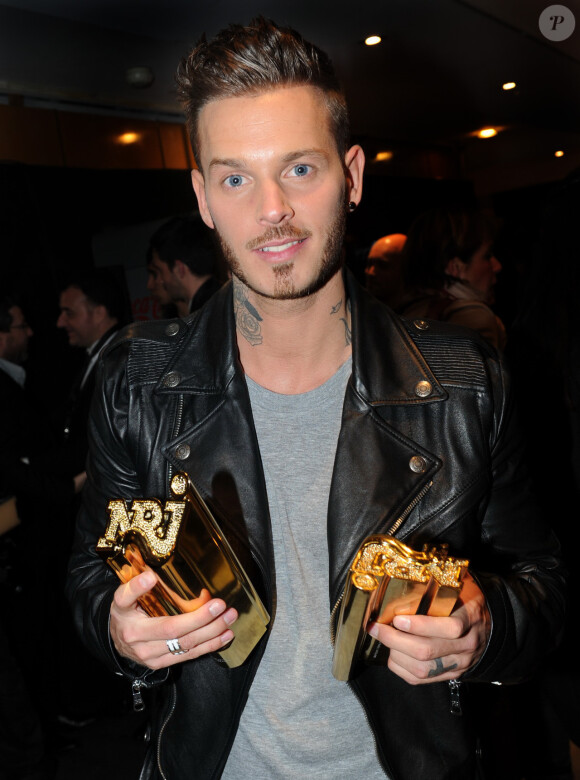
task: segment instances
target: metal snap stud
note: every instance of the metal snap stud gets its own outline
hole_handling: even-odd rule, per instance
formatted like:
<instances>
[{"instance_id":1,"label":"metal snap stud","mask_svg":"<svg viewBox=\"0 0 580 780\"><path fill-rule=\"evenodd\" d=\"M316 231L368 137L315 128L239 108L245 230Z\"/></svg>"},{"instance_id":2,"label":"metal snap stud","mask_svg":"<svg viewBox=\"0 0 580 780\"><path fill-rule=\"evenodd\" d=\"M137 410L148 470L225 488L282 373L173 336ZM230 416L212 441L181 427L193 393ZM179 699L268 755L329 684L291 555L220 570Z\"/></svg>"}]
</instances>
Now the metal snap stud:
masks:
<instances>
[{"instance_id":1,"label":"metal snap stud","mask_svg":"<svg viewBox=\"0 0 580 780\"><path fill-rule=\"evenodd\" d=\"M179 332L180 328L180 326L178 322L170 322L167 326L165 330L166 335L170 336L174 336Z\"/></svg>"},{"instance_id":2,"label":"metal snap stud","mask_svg":"<svg viewBox=\"0 0 580 780\"><path fill-rule=\"evenodd\" d=\"M181 382L181 375L177 372L172 372L167 374L163 381L163 386L170 388L176 387Z\"/></svg>"},{"instance_id":3,"label":"metal snap stud","mask_svg":"<svg viewBox=\"0 0 580 780\"><path fill-rule=\"evenodd\" d=\"M416 329L421 330L428 330L430 326L429 327L429 323L425 320L421 319L418 319L413 321L413 323Z\"/></svg>"},{"instance_id":4,"label":"metal snap stud","mask_svg":"<svg viewBox=\"0 0 580 780\"><path fill-rule=\"evenodd\" d=\"M424 473L427 468L427 463L425 459L421 456L412 456L409 462L409 466L412 471L416 473Z\"/></svg>"},{"instance_id":5,"label":"metal snap stud","mask_svg":"<svg viewBox=\"0 0 580 780\"><path fill-rule=\"evenodd\" d=\"M181 444L176 448L175 453L175 457L180 460L186 460L190 456L191 450L190 446L186 444Z\"/></svg>"},{"instance_id":6,"label":"metal snap stud","mask_svg":"<svg viewBox=\"0 0 580 780\"><path fill-rule=\"evenodd\" d=\"M431 383L426 380L422 380L417 383L415 387L415 394L419 397L424 398L429 396L432 391L432 387Z\"/></svg>"}]
</instances>

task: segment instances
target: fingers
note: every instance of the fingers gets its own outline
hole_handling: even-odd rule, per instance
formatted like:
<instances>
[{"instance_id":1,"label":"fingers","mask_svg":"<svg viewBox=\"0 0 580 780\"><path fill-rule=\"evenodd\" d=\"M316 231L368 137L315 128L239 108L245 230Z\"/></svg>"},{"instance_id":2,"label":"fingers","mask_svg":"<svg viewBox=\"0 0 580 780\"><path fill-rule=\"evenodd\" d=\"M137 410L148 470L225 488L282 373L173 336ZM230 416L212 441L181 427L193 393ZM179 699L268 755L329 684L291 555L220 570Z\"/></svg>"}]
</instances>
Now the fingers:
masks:
<instances>
[{"instance_id":1,"label":"fingers","mask_svg":"<svg viewBox=\"0 0 580 780\"><path fill-rule=\"evenodd\" d=\"M143 614L136 601L155 585L156 577L152 572L145 572L117 589L111 608L110 631L115 647L120 654L152 669L167 667L209 653L219 651L235 637L230 627L238 617L236 610L228 608L223 600L201 598L199 608L192 612L171 616L154 618ZM166 641L177 639L184 653L179 655L171 653Z\"/></svg>"},{"instance_id":2,"label":"fingers","mask_svg":"<svg viewBox=\"0 0 580 780\"><path fill-rule=\"evenodd\" d=\"M114 600L115 605L120 609L133 609L137 604L138 599L153 588L156 582L156 576L152 571L148 570L138 576L133 578L126 583L118 587L115 593Z\"/></svg>"},{"instance_id":3,"label":"fingers","mask_svg":"<svg viewBox=\"0 0 580 780\"><path fill-rule=\"evenodd\" d=\"M449 617L434 617L422 615L396 615L392 625L372 624L368 632L390 649L388 667L412 685L442 681L456 678L475 665L485 650L489 633L489 617L483 595L472 578L464 592L461 606Z\"/></svg>"},{"instance_id":4,"label":"fingers","mask_svg":"<svg viewBox=\"0 0 580 780\"><path fill-rule=\"evenodd\" d=\"M478 631L474 628L462 636L448 639L440 636L419 636L402 631L390 626L374 624L368 632L390 648L389 660L388 664L389 668L411 684L429 683L458 677L466 671L481 654L485 646L481 641ZM434 621L447 621L449 618L430 618ZM445 634L446 630L435 627L438 634ZM450 628L448 633L454 633L454 629Z\"/></svg>"}]
</instances>

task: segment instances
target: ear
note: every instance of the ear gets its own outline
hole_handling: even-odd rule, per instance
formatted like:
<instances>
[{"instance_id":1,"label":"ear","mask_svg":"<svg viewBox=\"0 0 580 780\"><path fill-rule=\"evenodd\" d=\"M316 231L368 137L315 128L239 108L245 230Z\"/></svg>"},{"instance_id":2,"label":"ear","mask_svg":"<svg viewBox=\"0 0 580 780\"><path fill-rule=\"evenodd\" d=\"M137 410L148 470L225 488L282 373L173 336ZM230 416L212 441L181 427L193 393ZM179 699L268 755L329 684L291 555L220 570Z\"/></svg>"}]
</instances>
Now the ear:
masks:
<instances>
[{"instance_id":1,"label":"ear","mask_svg":"<svg viewBox=\"0 0 580 780\"><path fill-rule=\"evenodd\" d=\"M347 202L353 202L358 205L362 197L363 171L364 173L365 157L362 148L358 145L354 145L346 153L344 162L347 175Z\"/></svg>"},{"instance_id":2,"label":"ear","mask_svg":"<svg viewBox=\"0 0 580 780\"><path fill-rule=\"evenodd\" d=\"M93 321L99 324L103 322L108 316L108 312L105 306L101 304L97 305L94 305L92 309L93 317Z\"/></svg>"},{"instance_id":3,"label":"ear","mask_svg":"<svg viewBox=\"0 0 580 780\"><path fill-rule=\"evenodd\" d=\"M445 268L445 273L449 276L459 279L463 279L466 267L466 263L465 263L457 257L452 258L454 259L449 260Z\"/></svg>"},{"instance_id":4,"label":"ear","mask_svg":"<svg viewBox=\"0 0 580 780\"><path fill-rule=\"evenodd\" d=\"M208 207L205 194L205 187L203 175L198 169L193 169L191 172L192 184L197 198L200 214L204 222L209 228L214 229L215 226Z\"/></svg>"},{"instance_id":5,"label":"ear","mask_svg":"<svg viewBox=\"0 0 580 780\"><path fill-rule=\"evenodd\" d=\"M189 272L189 268L179 259L176 259L173 267L170 272L174 274L178 277L178 279L182 280L187 272Z\"/></svg>"}]
</instances>

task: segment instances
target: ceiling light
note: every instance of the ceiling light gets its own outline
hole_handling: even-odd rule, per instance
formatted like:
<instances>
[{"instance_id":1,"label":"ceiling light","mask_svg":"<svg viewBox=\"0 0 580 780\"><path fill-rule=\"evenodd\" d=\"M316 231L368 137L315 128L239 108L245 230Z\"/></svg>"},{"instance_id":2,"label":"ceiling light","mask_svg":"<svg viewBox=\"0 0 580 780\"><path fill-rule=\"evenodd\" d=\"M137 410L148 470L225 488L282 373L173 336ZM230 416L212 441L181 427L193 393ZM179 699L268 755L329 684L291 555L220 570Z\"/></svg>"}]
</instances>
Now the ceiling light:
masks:
<instances>
[{"instance_id":1,"label":"ceiling light","mask_svg":"<svg viewBox=\"0 0 580 780\"><path fill-rule=\"evenodd\" d=\"M516 87L516 83L514 82L507 82L502 85L503 90L506 91L514 89Z\"/></svg>"},{"instance_id":2,"label":"ceiling light","mask_svg":"<svg viewBox=\"0 0 580 780\"><path fill-rule=\"evenodd\" d=\"M564 156L564 152L565 151L559 150L555 152L555 156L558 157L562 157Z\"/></svg>"},{"instance_id":3,"label":"ceiling light","mask_svg":"<svg viewBox=\"0 0 580 780\"><path fill-rule=\"evenodd\" d=\"M125 75L126 80L129 85L135 88L148 88L153 84L155 76L150 67L143 66L127 68Z\"/></svg>"},{"instance_id":4,"label":"ceiling light","mask_svg":"<svg viewBox=\"0 0 580 780\"><path fill-rule=\"evenodd\" d=\"M495 128L489 127L487 128L481 129L477 134L479 138L489 138L493 137L497 134L497 130Z\"/></svg>"},{"instance_id":5,"label":"ceiling light","mask_svg":"<svg viewBox=\"0 0 580 780\"><path fill-rule=\"evenodd\" d=\"M390 151L381 151L376 153L376 155L374 159L375 162L380 162L389 160L393 157L393 153Z\"/></svg>"},{"instance_id":6,"label":"ceiling light","mask_svg":"<svg viewBox=\"0 0 580 780\"><path fill-rule=\"evenodd\" d=\"M379 44L382 40L380 36L376 35L371 35L367 37L366 37L364 42L368 46L373 46Z\"/></svg>"},{"instance_id":7,"label":"ceiling light","mask_svg":"<svg viewBox=\"0 0 580 780\"><path fill-rule=\"evenodd\" d=\"M118 136L117 140L120 144L127 145L132 144L136 142L140 139L140 134L133 132L127 132Z\"/></svg>"}]
</instances>

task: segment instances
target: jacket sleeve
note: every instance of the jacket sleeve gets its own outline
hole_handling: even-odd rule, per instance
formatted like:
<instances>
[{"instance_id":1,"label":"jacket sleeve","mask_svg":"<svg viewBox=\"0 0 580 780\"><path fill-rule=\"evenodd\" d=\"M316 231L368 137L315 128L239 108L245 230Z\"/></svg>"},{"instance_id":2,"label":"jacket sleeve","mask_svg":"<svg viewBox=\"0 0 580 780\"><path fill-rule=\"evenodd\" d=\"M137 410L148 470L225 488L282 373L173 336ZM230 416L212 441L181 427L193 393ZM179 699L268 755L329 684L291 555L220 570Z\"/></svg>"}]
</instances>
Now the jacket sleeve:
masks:
<instances>
[{"instance_id":1,"label":"jacket sleeve","mask_svg":"<svg viewBox=\"0 0 580 780\"><path fill-rule=\"evenodd\" d=\"M549 651L555 648L563 631L565 606L565 576L558 543L546 518L541 517L526 465L529 454L525 452L512 395L509 388L509 375L498 361L492 364L495 413L490 442L492 461L492 491L484 513L481 532L482 558L488 565L473 572L486 598L492 621L491 635L485 653L475 668L465 675L465 679L482 681L517 682L530 675Z\"/></svg>"},{"instance_id":2,"label":"jacket sleeve","mask_svg":"<svg viewBox=\"0 0 580 780\"><path fill-rule=\"evenodd\" d=\"M83 641L92 652L114 671L132 678L147 678L147 683L166 678L166 672L154 673L118 655L110 638L109 627L110 608L115 591L120 584L118 578L97 553L95 547L98 540L104 533L108 518L107 503L112 498L144 495L135 470L128 438L128 422L133 411L126 373L129 344L125 341L116 346L101 360L89 423L89 454L87 466L87 480L83 493L83 500L78 519L66 590L72 609L74 621Z\"/></svg>"}]
</instances>

